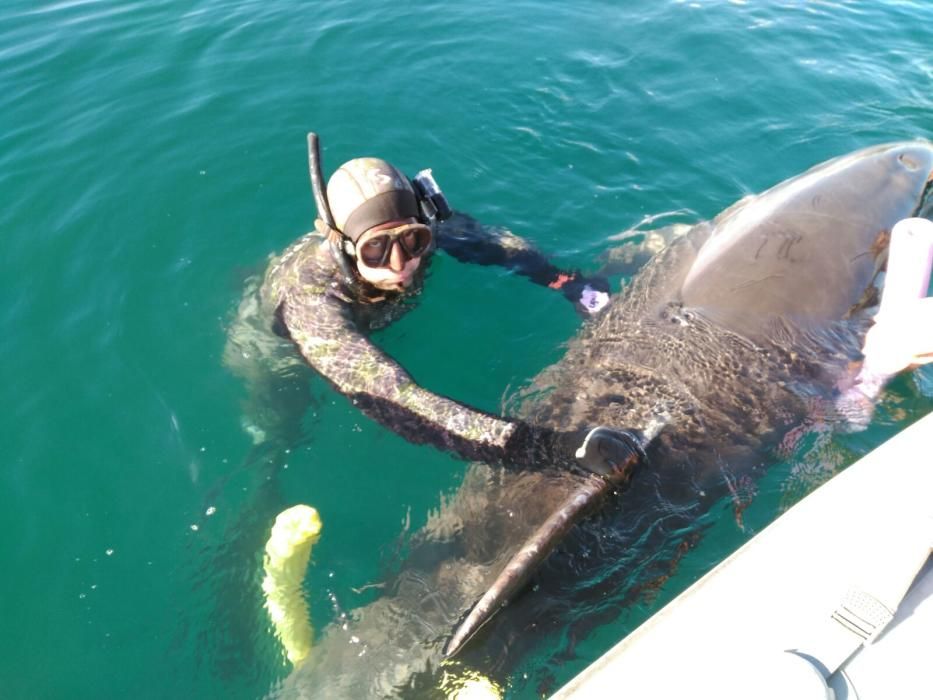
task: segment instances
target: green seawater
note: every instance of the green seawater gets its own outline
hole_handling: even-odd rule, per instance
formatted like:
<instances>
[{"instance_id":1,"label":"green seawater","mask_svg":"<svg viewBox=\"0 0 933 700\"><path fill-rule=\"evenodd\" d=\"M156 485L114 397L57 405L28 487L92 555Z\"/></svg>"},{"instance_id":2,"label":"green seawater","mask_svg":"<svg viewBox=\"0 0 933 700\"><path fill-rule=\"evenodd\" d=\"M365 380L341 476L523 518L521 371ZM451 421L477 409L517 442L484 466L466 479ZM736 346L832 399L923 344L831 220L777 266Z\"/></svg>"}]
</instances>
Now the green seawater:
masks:
<instances>
[{"instance_id":1,"label":"green seawater","mask_svg":"<svg viewBox=\"0 0 933 700\"><path fill-rule=\"evenodd\" d=\"M550 2L298 0L5 0L0 9L0 406L0 698L261 698L286 672L260 606L260 548L279 506L304 501L319 508L326 528L305 584L317 629L379 595L367 586L393 567L400 534L418 528L464 474L464 464L435 450L410 445L371 422L319 380L311 380L316 403L305 418L306 442L289 454L270 481L262 469L239 470L252 445L240 426L243 386L220 364L225 333L246 278L311 224L314 210L308 183L304 137L310 129L321 134L326 171L352 157L378 154L410 173L430 166L456 208L528 237L563 266L594 270L610 236L667 212L657 223L694 222L827 158L878 142L933 135L933 4L926 2L675 2L660 0ZM496 269L465 266L439 255L419 307L376 339L426 387L494 412L506 396L557 358L579 321L563 298ZM726 510L662 589L582 639L546 635L509 679L509 698L533 698L558 687L787 507L778 476L764 485L740 527ZM871 429L819 446L804 444L778 475L809 459L831 474L933 409L933 371L901 378L888 389Z\"/></svg>"}]
</instances>

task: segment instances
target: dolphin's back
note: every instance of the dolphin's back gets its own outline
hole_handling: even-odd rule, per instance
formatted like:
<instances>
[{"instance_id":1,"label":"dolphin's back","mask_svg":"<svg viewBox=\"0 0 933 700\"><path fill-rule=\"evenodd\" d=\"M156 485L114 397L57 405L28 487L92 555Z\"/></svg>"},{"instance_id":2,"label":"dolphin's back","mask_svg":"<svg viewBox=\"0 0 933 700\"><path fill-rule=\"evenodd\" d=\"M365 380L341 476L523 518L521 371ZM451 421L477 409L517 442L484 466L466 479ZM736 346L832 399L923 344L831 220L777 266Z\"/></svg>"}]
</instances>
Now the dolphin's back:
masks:
<instances>
[{"instance_id":1,"label":"dolphin's back","mask_svg":"<svg viewBox=\"0 0 933 700\"><path fill-rule=\"evenodd\" d=\"M523 408L523 416L531 422L561 430L574 430L602 425L639 430L649 435L660 434L656 445L665 452L656 461L670 488L688 494L704 488L713 492L720 478L717 465L741 452L751 455L772 444L787 428L802 421L807 411L807 397L830 392L842 367L859 354L858 328L848 323L837 324L820 333L803 334L788 326L775 326L771 338L757 341L715 322L676 299L676 294L709 235L709 227L699 226L658 255L600 317L569 344L563 359L540 374L533 386L532 400ZM671 475L682 471L683 480Z\"/></svg>"}]
</instances>

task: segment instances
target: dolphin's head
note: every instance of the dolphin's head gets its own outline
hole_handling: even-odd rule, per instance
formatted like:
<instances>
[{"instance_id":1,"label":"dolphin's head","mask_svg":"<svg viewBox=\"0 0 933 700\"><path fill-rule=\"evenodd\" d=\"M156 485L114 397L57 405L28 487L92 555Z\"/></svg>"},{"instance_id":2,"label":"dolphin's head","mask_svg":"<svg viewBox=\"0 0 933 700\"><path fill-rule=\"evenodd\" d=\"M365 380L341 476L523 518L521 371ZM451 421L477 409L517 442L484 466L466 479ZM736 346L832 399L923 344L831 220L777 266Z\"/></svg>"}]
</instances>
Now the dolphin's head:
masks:
<instances>
[{"instance_id":1,"label":"dolphin's head","mask_svg":"<svg viewBox=\"0 0 933 700\"><path fill-rule=\"evenodd\" d=\"M933 218L933 143L925 142L919 142L911 144L907 144L896 147L896 157L900 165L911 178L918 180L925 176L926 180L915 214L924 218Z\"/></svg>"},{"instance_id":2,"label":"dolphin's head","mask_svg":"<svg viewBox=\"0 0 933 700\"><path fill-rule=\"evenodd\" d=\"M884 260L890 231L898 220L921 214L929 205L933 165L933 143L921 140L876 146L828 161L755 197L747 198L718 216L709 239L703 245L683 284L683 301L725 326L759 338L778 318L810 329L845 316L861 299Z\"/></svg>"},{"instance_id":3,"label":"dolphin's head","mask_svg":"<svg viewBox=\"0 0 933 700\"><path fill-rule=\"evenodd\" d=\"M894 218L906 218L919 212L929 194L933 175L933 143L923 140L878 146L838 159L840 172L849 182L852 192L861 194L877 208L877 214L887 220Z\"/></svg>"},{"instance_id":4,"label":"dolphin's head","mask_svg":"<svg viewBox=\"0 0 933 700\"><path fill-rule=\"evenodd\" d=\"M933 174L933 143L923 140L919 141L896 144L882 151L890 157L894 157L906 171L913 173L926 173L928 182Z\"/></svg>"}]
</instances>

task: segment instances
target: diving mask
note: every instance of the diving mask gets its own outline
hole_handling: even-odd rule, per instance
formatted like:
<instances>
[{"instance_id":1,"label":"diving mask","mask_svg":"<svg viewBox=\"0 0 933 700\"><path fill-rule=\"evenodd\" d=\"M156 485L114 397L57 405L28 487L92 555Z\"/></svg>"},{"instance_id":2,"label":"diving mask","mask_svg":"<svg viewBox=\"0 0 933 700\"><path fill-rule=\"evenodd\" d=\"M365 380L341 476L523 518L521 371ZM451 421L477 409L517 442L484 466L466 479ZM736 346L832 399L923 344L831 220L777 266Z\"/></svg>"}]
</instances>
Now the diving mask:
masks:
<instances>
[{"instance_id":1,"label":"diving mask","mask_svg":"<svg viewBox=\"0 0 933 700\"><path fill-rule=\"evenodd\" d=\"M397 243L409 259L421 256L429 250L432 242L432 233L429 227L420 223L404 223L397 226L379 231L360 244L356 245L356 254L359 260L367 266L375 268L388 266L393 246Z\"/></svg>"}]
</instances>

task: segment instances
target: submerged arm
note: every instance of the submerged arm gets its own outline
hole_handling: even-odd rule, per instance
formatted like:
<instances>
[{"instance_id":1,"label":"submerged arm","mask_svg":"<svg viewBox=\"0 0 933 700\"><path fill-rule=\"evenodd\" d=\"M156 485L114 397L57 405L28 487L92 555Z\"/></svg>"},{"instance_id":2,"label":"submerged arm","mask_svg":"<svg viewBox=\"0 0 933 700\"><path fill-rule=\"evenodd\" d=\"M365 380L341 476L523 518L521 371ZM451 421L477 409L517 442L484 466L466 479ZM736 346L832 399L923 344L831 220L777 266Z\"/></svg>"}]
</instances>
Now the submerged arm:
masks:
<instances>
[{"instance_id":1,"label":"submerged arm","mask_svg":"<svg viewBox=\"0 0 933 700\"><path fill-rule=\"evenodd\" d=\"M503 228L486 227L468 215L456 212L452 217L438 226L438 247L462 262L484 265L498 265L525 277L537 284L549 287L563 275L570 274L560 270L526 240Z\"/></svg>"},{"instance_id":2,"label":"submerged arm","mask_svg":"<svg viewBox=\"0 0 933 700\"><path fill-rule=\"evenodd\" d=\"M654 256L693 227L682 224L674 224L659 229L646 231L629 230L610 237L611 241L622 240L620 245L608 249L600 255L603 264L598 274L609 276L614 275L633 276Z\"/></svg>"},{"instance_id":3,"label":"submerged arm","mask_svg":"<svg viewBox=\"0 0 933 700\"><path fill-rule=\"evenodd\" d=\"M462 262L484 265L498 265L529 279L536 284L559 290L585 315L599 311L608 300L609 286L605 278L599 277L588 278L575 271L562 270L553 264L529 242L506 229L484 226L470 216L457 212L450 219L438 225L437 242L438 247Z\"/></svg>"}]
</instances>

